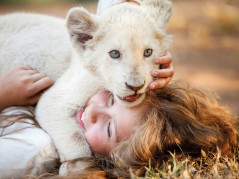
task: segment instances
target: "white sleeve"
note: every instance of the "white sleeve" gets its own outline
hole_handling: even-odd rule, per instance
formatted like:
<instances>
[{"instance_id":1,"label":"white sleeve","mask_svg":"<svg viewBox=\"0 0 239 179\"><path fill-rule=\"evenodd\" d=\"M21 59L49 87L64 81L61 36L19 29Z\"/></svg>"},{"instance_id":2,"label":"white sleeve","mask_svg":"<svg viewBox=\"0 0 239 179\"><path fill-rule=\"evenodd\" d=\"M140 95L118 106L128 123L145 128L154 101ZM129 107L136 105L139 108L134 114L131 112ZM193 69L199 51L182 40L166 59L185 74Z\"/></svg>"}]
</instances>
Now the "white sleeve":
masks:
<instances>
[{"instance_id":1,"label":"white sleeve","mask_svg":"<svg viewBox=\"0 0 239 179\"><path fill-rule=\"evenodd\" d=\"M57 164L58 156L55 147L51 138L45 131L40 128L36 127L32 121L28 119L24 119L15 123L5 128L0 128L0 178L21 178L27 175L38 175L47 172L47 166L53 167ZM10 114L14 114L19 111L15 107L15 111L11 110ZM21 114L21 108L20 112Z\"/></svg>"},{"instance_id":2,"label":"white sleeve","mask_svg":"<svg viewBox=\"0 0 239 179\"><path fill-rule=\"evenodd\" d=\"M115 4L121 3L127 1L125 0L99 0L97 10L97 14L101 14L104 10L114 5Z\"/></svg>"}]
</instances>

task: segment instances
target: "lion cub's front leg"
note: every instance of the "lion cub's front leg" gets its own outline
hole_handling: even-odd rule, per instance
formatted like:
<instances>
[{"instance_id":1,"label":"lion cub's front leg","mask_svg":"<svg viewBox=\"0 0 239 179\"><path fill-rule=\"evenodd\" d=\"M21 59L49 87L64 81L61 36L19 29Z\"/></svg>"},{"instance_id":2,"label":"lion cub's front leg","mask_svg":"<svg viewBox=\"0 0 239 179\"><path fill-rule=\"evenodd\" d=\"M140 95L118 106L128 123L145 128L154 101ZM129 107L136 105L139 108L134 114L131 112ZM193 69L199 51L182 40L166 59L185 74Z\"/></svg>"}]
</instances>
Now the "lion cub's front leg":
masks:
<instances>
[{"instance_id":1,"label":"lion cub's front leg","mask_svg":"<svg viewBox=\"0 0 239 179\"><path fill-rule=\"evenodd\" d=\"M60 156L60 159L63 164L60 169L60 174L65 175L70 172L74 170L74 168L67 168L68 161L79 158L83 157L87 157L91 156L91 150L84 137L83 131L77 123L75 117L77 110L85 105L87 101L90 97L96 93L97 89L95 86L97 86L97 80L86 71L82 69L81 70L77 69L70 68L55 84L55 85L46 92L42 97L39 102L37 106L36 113L36 118L42 128L52 137L57 149ZM88 165L85 163L80 164L80 162L74 166L79 167L79 170L86 167Z\"/></svg>"}]
</instances>

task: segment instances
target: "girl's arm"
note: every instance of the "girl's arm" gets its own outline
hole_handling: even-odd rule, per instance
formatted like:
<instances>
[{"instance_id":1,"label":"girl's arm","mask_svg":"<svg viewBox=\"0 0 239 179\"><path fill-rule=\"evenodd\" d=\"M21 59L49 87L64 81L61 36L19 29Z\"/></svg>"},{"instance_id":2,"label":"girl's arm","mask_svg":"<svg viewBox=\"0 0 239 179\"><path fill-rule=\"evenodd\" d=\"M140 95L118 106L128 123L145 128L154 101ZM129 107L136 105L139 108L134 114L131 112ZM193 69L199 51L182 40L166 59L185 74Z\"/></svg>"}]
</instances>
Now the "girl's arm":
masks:
<instances>
[{"instance_id":1,"label":"girl's arm","mask_svg":"<svg viewBox=\"0 0 239 179\"><path fill-rule=\"evenodd\" d=\"M32 105L36 104L39 98L45 89L49 87L53 84L53 81L43 73L40 73L28 66L16 66L8 71L2 76L0 78L0 111L5 108L9 106L16 105Z\"/></svg>"}]
</instances>

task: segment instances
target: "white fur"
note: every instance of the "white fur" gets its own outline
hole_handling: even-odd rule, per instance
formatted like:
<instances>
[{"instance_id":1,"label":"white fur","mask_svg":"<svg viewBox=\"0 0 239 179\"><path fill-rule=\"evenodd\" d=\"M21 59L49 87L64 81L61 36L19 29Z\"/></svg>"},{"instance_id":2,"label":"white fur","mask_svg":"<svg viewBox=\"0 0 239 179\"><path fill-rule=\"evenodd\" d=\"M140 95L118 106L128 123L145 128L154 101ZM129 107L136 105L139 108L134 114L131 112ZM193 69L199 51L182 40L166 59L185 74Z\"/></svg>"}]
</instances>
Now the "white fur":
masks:
<instances>
[{"instance_id":1,"label":"white fur","mask_svg":"<svg viewBox=\"0 0 239 179\"><path fill-rule=\"evenodd\" d=\"M41 72L45 73L53 79L55 80L66 70L69 65L71 58L71 43L65 27L65 20L49 16L36 14L17 13L1 16L0 17L0 76L10 68L17 65L29 65L33 68Z\"/></svg>"},{"instance_id":2,"label":"white fur","mask_svg":"<svg viewBox=\"0 0 239 179\"><path fill-rule=\"evenodd\" d=\"M74 8L69 11L67 19L67 28L71 38L73 48L72 49L64 25L64 20L59 19L47 16L31 14L16 14L0 17L0 73L4 72L11 67L17 64L27 64L40 71L44 72L52 78L57 79L62 72L66 71L45 94L41 98L37 106L36 113L36 118L42 128L46 130L52 137L59 153L62 164L60 171L61 176L68 173L67 165L69 160L90 156L91 152L89 147L84 139L82 132L75 119L76 112L83 108L89 98L97 92L103 89L107 89L113 93L116 100L123 105L131 106L138 105L143 100L149 84L153 80L151 74L152 70L159 67L154 64L154 60L158 57L162 56L169 45L169 39L165 32L165 26L171 14L171 2L164 0L146 0L141 2L141 7L127 3L116 5L106 10L99 16L94 15L82 8ZM125 84L126 83L136 87L144 85L138 92L143 94L137 101L131 103L120 100L118 96L123 97L132 95L136 92L128 88ZM109 55L110 50L119 50L121 54L120 59L112 59ZM144 57L144 50L149 49L153 49L153 54L149 57ZM83 168L88 164L79 162L76 167ZM84 39L92 35L92 39Z\"/></svg>"}]
</instances>

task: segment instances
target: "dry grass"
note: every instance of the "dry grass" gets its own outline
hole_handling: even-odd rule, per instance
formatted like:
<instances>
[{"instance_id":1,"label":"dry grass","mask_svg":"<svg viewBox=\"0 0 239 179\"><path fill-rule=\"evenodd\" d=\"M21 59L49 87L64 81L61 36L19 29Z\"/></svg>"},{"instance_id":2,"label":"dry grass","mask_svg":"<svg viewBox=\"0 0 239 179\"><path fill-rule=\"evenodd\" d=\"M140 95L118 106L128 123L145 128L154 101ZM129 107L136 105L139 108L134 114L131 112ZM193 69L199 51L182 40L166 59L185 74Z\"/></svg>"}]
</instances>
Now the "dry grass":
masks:
<instances>
[{"instance_id":1,"label":"dry grass","mask_svg":"<svg viewBox=\"0 0 239 179\"><path fill-rule=\"evenodd\" d=\"M235 155L233 158L221 157L220 151L216 154L211 153L207 155L202 149L201 156L196 158L191 157L187 155L177 156L171 153L171 157L168 161L164 162L161 166L157 168L153 168L149 165L147 168L147 171L144 177L139 178L139 177L132 176L133 179L143 179L174 178L187 178L185 179L194 178L198 179L203 178L239 178L239 158L238 151L235 151Z\"/></svg>"}]
</instances>

